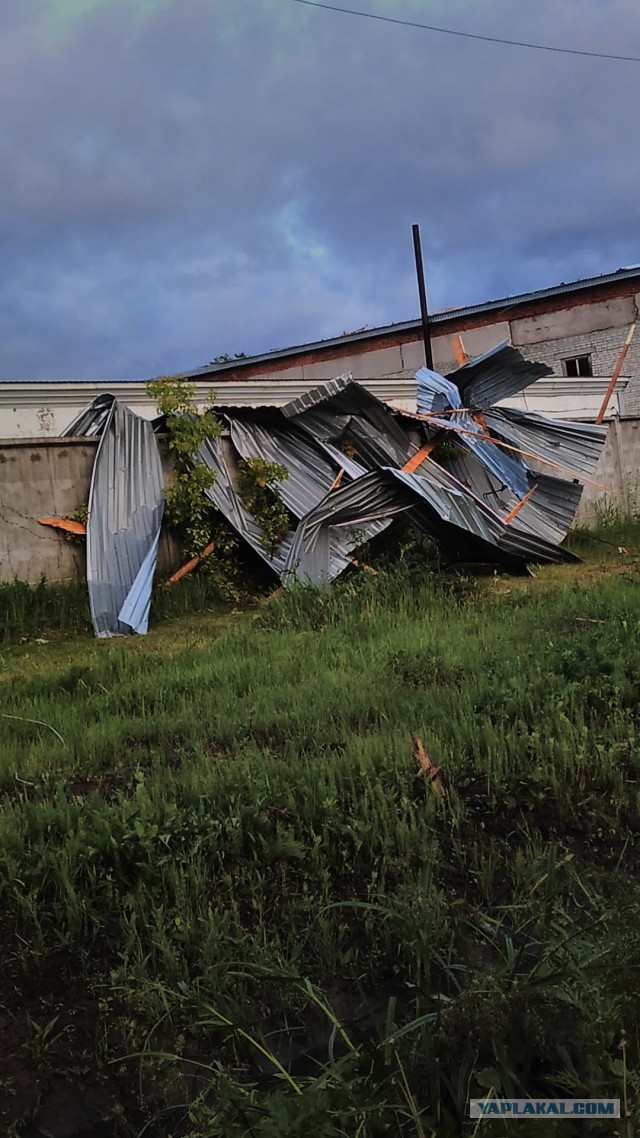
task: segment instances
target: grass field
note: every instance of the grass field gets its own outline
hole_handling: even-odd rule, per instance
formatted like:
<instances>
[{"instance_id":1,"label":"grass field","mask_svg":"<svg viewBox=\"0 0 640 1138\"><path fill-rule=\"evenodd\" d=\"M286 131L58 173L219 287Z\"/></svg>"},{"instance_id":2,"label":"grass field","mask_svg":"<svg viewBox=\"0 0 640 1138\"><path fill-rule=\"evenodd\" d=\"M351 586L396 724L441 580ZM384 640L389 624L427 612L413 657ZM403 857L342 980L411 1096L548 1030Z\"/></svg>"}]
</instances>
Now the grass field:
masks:
<instances>
[{"instance_id":1,"label":"grass field","mask_svg":"<svg viewBox=\"0 0 640 1138\"><path fill-rule=\"evenodd\" d=\"M586 564L540 570L534 579L438 577L408 559L376 575L355 575L326 591L298 590L271 603L232 613L210 602L204 583L184 583L144 639L95 642L89 632L83 602L42 586L38 598L10 586L0 591L5 616L0 668L0 1133L14 1135L64 1077L119 1114L114 1134L205 1138L452 1136L475 1131L466 1117L470 1095L619 1097L630 1114L617 1129L630 1138L640 1103L640 758L638 753L640 662L640 526L571 540ZM532 1134L612 1133L611 1123L537 1122ZM420 775L411 754L414 733L443 772L443 784ZM500 1122L483 1124L495 1135L516 1132Z\"/></svg>"}]
</instances>

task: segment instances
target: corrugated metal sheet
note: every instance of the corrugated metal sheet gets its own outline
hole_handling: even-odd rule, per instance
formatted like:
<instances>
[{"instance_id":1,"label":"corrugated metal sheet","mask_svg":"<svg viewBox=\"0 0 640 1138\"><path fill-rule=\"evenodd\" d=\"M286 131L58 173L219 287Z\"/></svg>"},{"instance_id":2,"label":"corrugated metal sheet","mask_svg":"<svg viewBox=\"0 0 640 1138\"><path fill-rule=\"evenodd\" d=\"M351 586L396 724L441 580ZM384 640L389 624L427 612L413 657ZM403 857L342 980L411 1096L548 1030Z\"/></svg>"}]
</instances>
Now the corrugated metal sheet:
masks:
<instances>
[{"instance_id":1,"label":"corrugated metal sheet","mask_svg":"<svg viewBox=\"0 0 640 1138\"><path fill-rule=\"evenodd\" d=\"M112 409L115 396L106 392L95 398L61 433L61 437L98 437L102 432Z\"/></svg>"},{"instance_id":2,"label":"corrugated metal sheet","mask_svg":"<svg viewBox=\"0 0 640 1138\"><path fill-rule=\"evenodd\" d=\"M544 366L525 360L521 353L505 343L447 376L448 389L438 382L438 376L423 369L416 377L423 395L422 406L436 405L438 397L446 402L445 411L467 405L484 411L480 423L463 412L439 418L432 414L428 423L429 432L438 429L455 437L458 446L471 452L484 468L484 476L480 476L477 463L454 455L454 464L467 487L481 490L507 518L535 485L535 491L518 512L518 526L549 541L562 542L574 520L582 492L572 476L588 477L596 466L606 438L606 429L588 424L550 420L511 408L494 408L493 404L508 397L549 372ZM536 470L538 464L548 469ZM487 439L484 424L491 438Z\"/></svg>"},{"instance_id":3,"label":"corrugated metal sheet","mask_svg":"<svg viewBox=\"0 0 640 1138\"><path fill-rule=\"evenodd\" d=\"M267 551L262 543L263 533L246 509L240 497L234 489L232 476L226 459L223 440L219 438L211 438L205 441L199 451L198 458L217 476L214 485L206 491L206 496L251 547L276 573L281 574L284 570L292 535L286 535L278 550Z\"/></svg>"},{"instance_id":4,"label":"corrugated metal sheet","mask_svg":"<svg viewBox=\"0 0 640 1138\"><path fill-rule=\"evenodd\" d=\"M371 472L321 503L303 519L294 536L284 581L296 580L318 584L333 577L330 555L331 530L337 527L366 525L377 519L390 517L401 512L408 512L414 523L436 539L456 560L489 561L517 571L524 571L529 560L559 562L577 560L573 555L533 533L506 524L489 508L470 495L445 472L430 464L428 475L411 474L392 468Z\"/></svg>"},{"instance_id":5,"label":"corrugated metal sheet","mask_svg":"<svg viewBox=\"0 0 640 1138\"><path fill-rule=\"evenodd\" d=\"M283 501L295 516L302 519L319 503L333 499L328 492L340 468L336 463L335 469L325 463L318 482L318 468L313 465L319 456L322 464L322 451L290 428L289 433L273 431L265 425L234 422L230 424L233 443L240 442L239 452L245 457L259 457L269 461L279 461L290 471L289 478L279 484L278 491ZM208 497L237 531L270 567L283 579L290 575L292 560L291 550L297 531L292 531L283 541L279 549L274 551L264 550L262 531L248 512L234 487L230 452L225 453L224 440L210 438L201 449L198 457L216 474L216 484L206 492ZM363 527L349 530L332 530L327 536L327 556L331 579L339 574L350 564L350 555L359 545L381 533L391 519L378 519ZM311 467L302 461L303 454L310 461ZM286 446L278 448L286 436Z\"/></svg>"},{"instance_id":6,"label":"corrugated metal sheet","mask_svg":"<svg viewBox=\"0 0 640 1138\"><path fill-rule=\"evenodd\" d=\"M495 408L485 414L487 425L499 437L544 461L556 464L577 477L589 477L593 472L599 460L606 438L608 428L593 424L546 419L542 416L510 408Z\"/></svg>"},{"instance_id":7,"label":"corrugated metal sheet","mask_svg":"<svg viewBox=\"0 0 640 1138\"><path fill-rule=\"evenodd\" d=\"M486 439L484 429L468 415L464 413L448 419L430 419L430 428L437 427L451 435L459 446L472 451L483 465L520 497L524 496L529 488L526 468L522 457L516 454L510 454Z\"/></svg>"},{"instance_id":8,"label":"corrugated metal sheet","mask_svg":"<svg viewBox=\"0 0 640 1138\"><path fill-rule=\"evenodd\" d=\"M533 495L517 513L517 523L520 528L536 533L550 543L560 543L565 537L573 521L582 493L582 487L578 484L558 480L539 474L529 474L529 488L537 487ZM516 494L479 462L475 455L461 451L459 455L448 459L447 470L471 490L502 518L507 517L519 504L524 496Z\"/></svg>"},{"instance_id":9,"label":"corrugated metal sheet","mask_svg":"<svg viewBox=\"0 0 640 1138\"><path fill-rule=\"evenodd\" d=\"M163 482L160 455L151 424L133 413L111 396L111 406L104 422L91 480L87 534L87 579L90 605L94 629L98 638L147 632L152 585L164 506ZM94 409L97 421L105 409L105 405Z\"/></svg>"},{"instance_id":10,"label":"corrugated metal sheet","mask_svg":"<svg viewBox=\"0 0 640 1138\"><path fill-rule=\"evenodd\" d=\"M462 491L462 496L475 503L475 510L469 515L466 523L476 536L487 543L483 551L483 560L505 564L510 560L512 568L522 570L528 561L549 562L577 561L573 555L558 547L553 537L548 538L543 534L531 532L521 525L519 514L516 521L506 524L503 515L476 494L475 489L469 489L456 479L448 469L433 470L429 467L429 480L437 484L443 489ZM457 555L459 559L470 561L469 551L465 545L463 536ZM490 544L494 544L501 553L497 556L491 551ZM456 531L456 540L460 542L460 532Z\"/></svg>"},{"instance_id":11,"label":"corrugated metal sheet","mask_svg":"<svg viewBox=\"0 0 640 1138\"><path fill-rule=\"evenodd\" d=\"M239 454L245 459L258 457L268 462L280 464L287 469L290 476L277 484L278 492L284 503L297 519L301 518L326 496L340 469L319 446L314 445L313 440L285 419L279 424L272 423L268 425L224 416L229 425L232 441Z\"/></svg>"},{"instance_id":12,"label":"corrugated metal sheet","mask_svg":"<svg viewBox=\"0 0 640 1138\"><path fill-rule=\"evenodd\" d=\"M531 482L536 488L532 496L518 514L518 526L531 530L559 543L566 537L574 521L583 491L581 484L543 474L531 474Z\"/></svg>"},{"instance_id":13,"label":"corrugated metal sheet","mask_svg":"<svg viewBox=\"0 0 640 1138\"><path fill-rule=\"evenodd\" d=\"M447 410L461 408L462 404L459 391L455 384L438 373L425 367L418 370L415 375L417 383L417 409L420 414L441 414Z\"/></svg>"},{"instance_id":14,"label":"corrugated metal sheet","mask_svg":"<svg viewBox=\"0 0 640 1138\"><path fill-rule=\"evenodd\" d=\"M456 385L460 393L462 405L481 410L487 409L529 386L541 378L553 374L553 369L544 364L527 361L518 350L504 341L482 356L475 359L453 372L448 374L446 378Z\"/></svg>"},{"instance_id":15,"label":"corrugated metal sheet","mask_svg":"<svg viewBox=\"0 0 640 1138\"><path fill-rule=\"evenodd\" d=\"M388 464L402 466L415 450L390 410L360 385L349 379L337 379L308 393L283 408L283 415L295 419L297 424L317 441L336 443L346 434L353 442L362 463L370 468Z\"/></svg>"},{"instance_id":16,"label":"corrugated metal sheet","mask_svg":"<svg viewBox=\"0 0 640 1138\"><path fill-rule=\"evenodd\" d=\"M350 375L337 377L312 389L288 403L283 409L283 414L287 417L294 417L300 415L321 404L325 404L336 395L340 395L348 389L354 381Z\"/></svg>"}]
</instances>

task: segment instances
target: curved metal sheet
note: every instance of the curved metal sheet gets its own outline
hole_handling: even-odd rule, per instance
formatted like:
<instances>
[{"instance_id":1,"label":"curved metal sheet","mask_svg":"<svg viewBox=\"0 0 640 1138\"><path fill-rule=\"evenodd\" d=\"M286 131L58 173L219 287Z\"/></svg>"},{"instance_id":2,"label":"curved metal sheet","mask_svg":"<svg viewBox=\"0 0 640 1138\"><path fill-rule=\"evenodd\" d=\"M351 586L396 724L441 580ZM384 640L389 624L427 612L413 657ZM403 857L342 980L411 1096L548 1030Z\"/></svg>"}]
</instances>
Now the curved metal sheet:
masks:
<instances>
[{"instance_id":1,"label":"curved metal sheet","mask_svg":"<svg viewBox=\"0 0 640 1138\"><path fill-rule=\"evenodd\" d=\"M588 477L593 473L601 455L607 436L608 428L593 424L561 420L551 420L539 415L507 407L492 409L485 414L487 425L499 437L544 461L563 467L568 474Z\"/></svg>"},{"instance_id":2,"label":"curved metal sheet","mask_svg":"<svg viewBox=\"0 0 640 1138\"><path fill-rule=\"evenodd\" d=\"M62 431L61 437L95 437L101 435L110 413L113 403L116 398L113 394L106 393L98 396Z\"/></svg>"},{"instance_id":3,"label":"curved metal sheet","mask_svg":"<svg viewBox=\"0 0 640 1138\"><path fill-rule=\"evenodd\" d=\"M102 638L136 633L143 634L147 632L152 585L164 506L162 467L157 442L150 423L136 415L111 396L112 402L105 419L93 469L89 498L89 515L87 527L87 579L91 614L96 635Z\"/></svg>"},{"instance_id":4,"label":"curved metal sheet","mask_svg":"<svg viewBox=\"0 0 640 1138\"><path fill-rule=\"evenodd\" d=\"M531 385L538 379L552 374L553 369L547 365L526 360L518 350L504 341L486 353L447 375L446 378L456 385L461 394L462 404L473 409L483 410L488 408Z\"/></svg>"},{"instance_id":5,"label":"curved metal sheet","mask_svg":"<svg viewBox=\"0 0 640 1138\"><path fill-rule=\"evenodd\" d=\"M555 544L519 527L506 525L493 511L473 496L445 471L432 464L427 475L386 468L370 473L326 499L302 520L293 538L284 579L286 583L297 580L319 584L333 577L329 554L331 531L336 527L365 525L409 510L413 521L437 540L456 558L469 561L478 559L523 572L529 561L551 562L576 561L575 557Z\"/></svg>"},{"instance_id":6,"label":"curved metal sheet","mask_svg":"<svg viewBox=\"0 0 640 1138\"><path fill-rule=\"evenodd\" d=\"M447 410L461 408L462 404L459 391L455 383L424 366L415 373L417 384L417 411L422 414L441 414Z\"/></svg>"},{"instance_id":7,"label":"curved metal sheet","mask_svg":"<svg viewBox=\"0 0 640 1138\"><path fill-rule=\"evenodd\" d=\"M277 550L269 551L264 548L262 531L248 512L234 486L230 459L225 452L224 442L220 439L208 439L200 449L199 457L216 476L216 483L205 492L214 505L263 560L283 579L289 574L295 531L286 536ZM295 515L305 500L310 506L296 516L302 517L316 506L334 498L328 491L337 471L330 470L331 482L319 492L318 483L311 478L309 469L300 462L300 452L296 453L294 462L292 451L276 452L274 448L278 440L273 438L267 439L268 431L264 427L256 433L244 423L245 430L239 429L236 422L236 440L242 443L244 456L264 457L279 453L283 465L291 464L290 478L281 483L278 491L285 503ZM359 545L380 533L390 522L390 518L376 520L365 526L333 531L327 535L326 560L330 579L338 576L350 563L350 555ZM329 477L325 469L324 478Z\"/></svg>"},{"instance_id":8,"label":"curved metal sheet","mask_svg":"<svg viewBox=\"0 0 640 1138\"><path fill-rule=\"evenodd\" d=\"M283 502L296 518L301 518L319 502L328 493L340 469L321 448L286 420L280 425L271 424L267 426L249 419L237 419L227 415L232 441L236 449L244 459L258 458L284 466L288 472L288 477L277 483L277 490Z\"/></svg>"}]
</instances>

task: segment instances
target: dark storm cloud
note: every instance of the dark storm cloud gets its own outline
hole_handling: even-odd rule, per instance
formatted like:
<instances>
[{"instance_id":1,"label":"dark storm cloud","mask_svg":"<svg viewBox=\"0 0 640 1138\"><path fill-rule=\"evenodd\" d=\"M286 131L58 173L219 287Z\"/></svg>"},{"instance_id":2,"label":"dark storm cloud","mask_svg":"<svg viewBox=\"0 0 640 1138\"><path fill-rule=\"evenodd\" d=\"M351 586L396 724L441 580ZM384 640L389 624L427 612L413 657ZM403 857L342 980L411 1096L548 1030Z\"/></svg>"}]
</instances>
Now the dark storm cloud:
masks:
<instances>
[{"instance_id":1,"label":"dark storm cloud","mask_svg":"<svg viewBox=\"0 0 640 1138\"><path fill-rule=\"evenodd\" d=\"M421 222L433 307L463 304L617 268L640 259L636 123L640 65L580 59L466 41L270 0L164 0L143 23L129 19L134 7L104 0L80 18L52 25L41 19L45 7L9 1L0 16L0 261L0 373L5 378L143 376L198 366L222 351L258 351L415 315L410 225ZM605 51L640 52L640 13L635 0L542 0L533 8L496 0L472 3L368 2L370 10L493 34Z\"/></svg>"}]
</instances>

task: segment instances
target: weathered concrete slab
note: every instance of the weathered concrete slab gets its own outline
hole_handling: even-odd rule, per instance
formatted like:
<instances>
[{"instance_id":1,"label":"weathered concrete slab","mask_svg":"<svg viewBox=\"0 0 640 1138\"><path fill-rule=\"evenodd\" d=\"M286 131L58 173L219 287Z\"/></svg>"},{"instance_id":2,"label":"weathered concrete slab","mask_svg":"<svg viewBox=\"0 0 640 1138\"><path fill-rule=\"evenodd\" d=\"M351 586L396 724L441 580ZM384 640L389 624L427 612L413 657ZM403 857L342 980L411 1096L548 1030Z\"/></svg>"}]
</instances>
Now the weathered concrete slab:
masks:
<instances>
[{"instance_id":1,"label":"weathered concrete slab","mask_svg":"<svg viewBox=\"0 0 640 1138\"><path fill-rule=\"evenodd\" d=\"M511 321L512 343L516 346L522 346L583 335L590 335L599 331L630 326L637 317L637 308L634 297L622 297L590 304L579 304L554 312L543 312L527 318Z\"/></svg>"},{"instance_id":2,"label":"weathered concrete slab","mask_svg":"<svg viewBox=\"0 0 640 1138\"><path fill-rule=\"evenodd\" d=\"M355 380L374 378L400 373L404 367L399 345L365 352L361 350L342 356L337 364L335 360L322 361L304 366L304 381L312 380L317 383L333 378L339 374L351 374Z\"/></svg>"},{"instance_id":3,"label":"weathered concrete slab","mask_svg":"<svg viewBox=\"0 0 640 1138\"><path fill-rule=\"evenodd\" d=\"M84 580L86 571L84 544L68 541L58 530L38 524L41 517L65 517L87 502L98 439L0 440L0 581L20 580L35 583L43 576L52 581ZM158 555L158 572L162 577L175 568L179 557L175 542L164 529ZM169 468L165 460L163 464L167 476Z\"/></svg>"}]
</instances>

